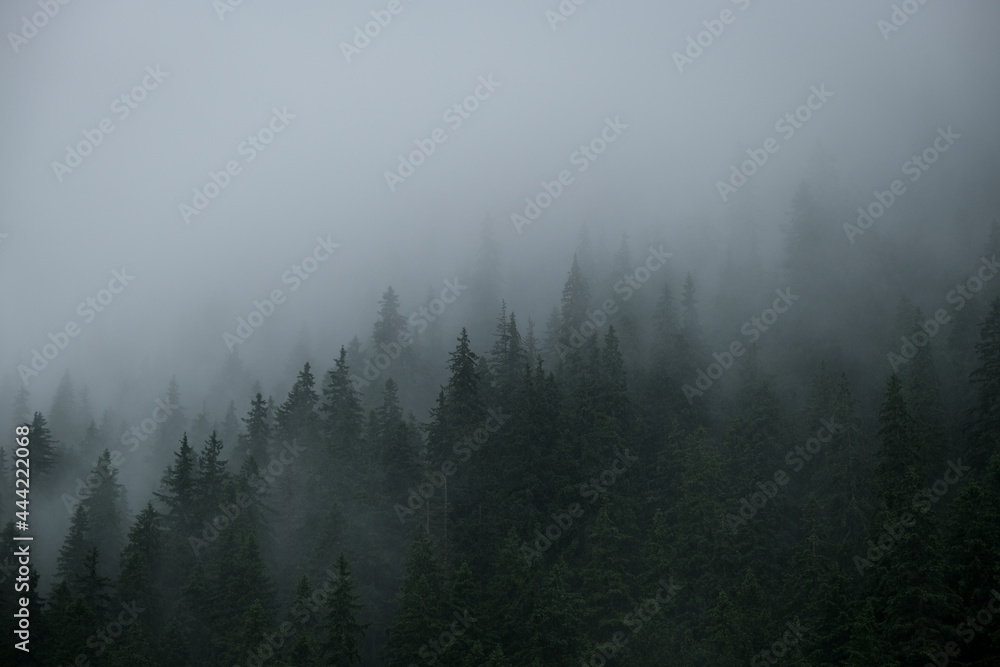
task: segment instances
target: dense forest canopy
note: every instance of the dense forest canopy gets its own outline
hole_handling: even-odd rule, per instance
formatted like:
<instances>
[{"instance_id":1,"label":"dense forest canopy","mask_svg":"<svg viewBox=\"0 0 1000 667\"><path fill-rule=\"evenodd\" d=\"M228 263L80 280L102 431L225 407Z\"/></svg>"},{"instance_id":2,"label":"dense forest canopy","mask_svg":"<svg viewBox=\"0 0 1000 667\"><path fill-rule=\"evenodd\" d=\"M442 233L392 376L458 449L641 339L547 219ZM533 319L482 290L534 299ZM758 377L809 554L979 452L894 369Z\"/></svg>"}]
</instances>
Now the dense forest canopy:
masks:
<instances>
[{"instance_id":1,"label":"dense forest canopy","mask_svg":"<svg viewBox=\"0 0 1000 667\"><path fill-rule=\"evenodd\" d=\"M989 621L1000 604L1000 285L996 281L1000 223L987 228L965 276L943 283L938 309L924 311L904 294L870 288L889 272L878 264L865 273L829 258L831 226L805 184L793 200L785 261L773 270L756 269L718 295L702 296L696 271L680 276L669 253L651 245L646 258L625 237L614 255L593 252L584 232L544 331L518 319L487 274L495 264L479 262L463 311L481 338L460 327L449 349L430 349L404 317L392 286L383 292L369 336L342 345L332 361L305 362L282 397L252 392L220 413L190 411L179 380L171 380L149 418L129 429L110 406L97 418L85 386L65 375L48 409L40 410L24 387L14 397L11 423L27 425L38 504L52 503L52 523L65 526L56 555L30 574L38 650L27 659L7 643L8 664L209 665L456 665L697 664L908 665L937 654L963 665L992 665L1000 653L1000 626ZM12 449L3 448L2 511L11 513ZM161 470L156 486L130 488L119 477L140 470ZM858 290L847 304L823 299L833 285ZM3 573L9 583L17 569L12 546ZM480 257L490 257L493 244L487 222ZM16 602L6 586L2 602L11 620ZM848 335L830 323L849 320ZM715 299L711 321L701 313ZM491 333L482 320L493 309Z\"/></svg>"}]
</instances>

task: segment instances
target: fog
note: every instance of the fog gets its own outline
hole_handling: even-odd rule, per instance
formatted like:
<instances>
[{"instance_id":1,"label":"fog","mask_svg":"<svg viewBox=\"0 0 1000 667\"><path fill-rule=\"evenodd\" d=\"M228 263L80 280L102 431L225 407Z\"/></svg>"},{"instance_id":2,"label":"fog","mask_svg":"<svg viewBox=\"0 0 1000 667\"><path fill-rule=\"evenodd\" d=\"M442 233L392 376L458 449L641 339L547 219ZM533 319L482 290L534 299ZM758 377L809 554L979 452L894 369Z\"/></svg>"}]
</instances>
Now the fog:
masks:
<instances>
[{"instance_id":1,"label":"fog","mask_svg":"<svg viewBox=\"0 0 1000 667\"><path fill-rule=\"evenodd\" d=\"M260 377L272 378L280 358L304 333L317 344L310 353L327 358L354 334L367 334L381 290L391 283L412 306L472 257L484 217L492 214L505 259L505 293L516 309L541 318L565 268L581 223L607 231L608 242L617 246L618 230L657 229L683 268L717 263L740 208L755 207L763 256L774 256L789 200L802 175L821 160L828 162L839 187L860 204L898 175L899 165L930 143L938 126L952 126L966 139L905 199L905 207L942 206L942 195L973 210L991 202L990 174L995 162L996 7L982 3L929 4L885 41L877 25L893 8L875 3L665 5L585 3L554 31L538 3L514 2L490 8L454 2L430 6L405 1L402 11L349 64L340 49L381 5L351 7L307 2L285 9L247 2L218 17L211 4L166 6L118 2L91 8L68 3L35 37L4 58L3 258L5 331L0 350L10 384L50 333L76 317L76 305L106 285L113 269L127 267L137 278L29 387L38 399L52 393L63 372L76 369L103 403L112 400L122 379L139 369L148 380L179 374L196 394L228 353L221 336L313 248L317 235L329 235L341 250L239 353ZM629 129L521 236L509 218L568 164L571 153L600 133L606 117L620 117ZM767 137L782 137L780 151L726 203L715 187L747 148L759 148ZM449 138L392 193L383 174L436 127L448 128ZM244 165L229 187L186 224L178 209L232 159ZM681 73L670 56L728 7L736 19ZM116 128L60 182L51 165L108 117ZM833 95L791 139L774 131L776 121L806 102L811 86L824 85ZM252 163L238 153L240 142L265 127L276 107L296 117ZM501 86L453 132L441 116L491 74ZM124 120L112 102L141 83L148 65L169 73ZM945 218L921 243L927 250L957 252L961 242ZM33 4L16 2L3 8L2 24L17 27Z\"/></svg>"},{"instance_id":2,"label":"fog","mask_svg":"<svg viewBox=\"0 0 1000 667\"><path fill-rule=\"evenodd\" d=\"M663 281L679 296L688 273L697 283L708 354L739 338L740 322L764 309L789 282L788 233L796 193L806 186L825 216L831 265L879 280L853 285L801 281L792 287L805 292L800 325L837 339L837 354L795 348L810 364L835 357L848 371L873 375L856 393L875 406L888 368L882 338L903 295L928 315L943 305L953 283L974 273L1000 207L1000 134L997 129L1000 5L975 2L887 2L600 2L317 2L31 2L20 0L2 6L0 193L0 423L15 427L9 411L22 387L30 392L29 411L48 414L61 381L86 390L90 417L98 423L109 408L115 434L148 418L175 377L188 422L202 411L219 424L231 400L244 418L257 381L264 396L283 402L304 362L310 362L318 382L355 335L367 355L383 292L392 285L404 320L457 283L456 303L414 341L429 366L425 389L403 388L403 408L426 423L458 332L467 325L475 352L487 353L498 303L477 303L484 275L525 327L530 318L540 341L576 253L588 275L593 303L614 293L614 257L626 237L633 267L659 247L672 258L639 300L646 323ZM145 469L135 456L121 470L132 515L150 498L170 457L164 453ZM68 519L54 495L48 545L36 562L47 590ZM880 195L885 212L867 230L849 229ZM232 339L257 302L264 316L246 339ZM497 274L484 270L483 234L496 243ZM877 334L859 327L876 309L884 327ZM379 406L379 393L366 393L364 408ZM400 167L416 151L420 165ZM796 396L791 382L778 393Z\"/></svg>"}]
</instances>

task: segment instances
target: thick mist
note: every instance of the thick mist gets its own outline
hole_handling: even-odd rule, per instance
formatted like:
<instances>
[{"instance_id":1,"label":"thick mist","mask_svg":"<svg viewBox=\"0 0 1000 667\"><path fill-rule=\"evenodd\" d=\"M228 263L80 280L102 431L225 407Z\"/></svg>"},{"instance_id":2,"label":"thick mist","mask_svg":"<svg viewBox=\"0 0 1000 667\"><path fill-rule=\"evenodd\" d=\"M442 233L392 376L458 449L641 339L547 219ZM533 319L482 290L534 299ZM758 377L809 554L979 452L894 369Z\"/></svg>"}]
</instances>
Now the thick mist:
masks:
<instances>
[{"instance_id":1,"label":"thick mist","mask_svg":"<svg viewBox=\"0 0 1000 667\"><path fill-rule=\"evenodd\" d=\"M545 370L569 373L556 343L569 331L567 296L577 266L589 291L585 312L603 342L608 322L617 329L632 390L672 392L702 411L683 427L707 426L707 443L721 445L744 378L770 373L776 398L800 412L810 377L820 363L852 380L861 426L875 433L886 378L907 362L893 363L912 308L925 320L943 311L961 323L938 367L967 370L994 283L979 297L954 291L979 272L1000 211L1000 134L997 129L1000 5L982 2L855 0L807 3L719 0L710 3L582 0L299 2L283 4L229 0L175 3L18 0L0 6L0 120L0 423L10 435L19 419L42 411L61 446L77 454L92 419L100 445L114 451L131 522L158 489L173 452L152 449L168 428L187 433L198 451L213 429L230 436L224 451L239 468L238 438L256 392L280 406L308 361L320 392L344 345L365 415L382 405L385 378L402 373L400 407L414 429L433 421L438 391L450 381L449 357L464 326L475 354L489 356L502 300L525 336L529 320ZM82 457L52 493L33 501L40 589L48 592L73 509L66 504L95 462ZM664 288L681 305L687 278L696 286L699 340L664 388L652 381ZM380 302L392 286L414 361L375 370ZM297 571L279 548L270 564L281 563L279 599L288 601ZM389 612L374 619L363 654L380 653ZM966 387L941 399L955 415L971 406L973 391ZM670 417L652 418L658 443L668 437ZM650 398L641 409L663 415L666 404ZM393 604L366 591L366 609ZM726 369L704 387L713 359ZM343 520L361 533L367 514ZM733 353L735 373L719 359Z\"/></svg>"}]
</instances>

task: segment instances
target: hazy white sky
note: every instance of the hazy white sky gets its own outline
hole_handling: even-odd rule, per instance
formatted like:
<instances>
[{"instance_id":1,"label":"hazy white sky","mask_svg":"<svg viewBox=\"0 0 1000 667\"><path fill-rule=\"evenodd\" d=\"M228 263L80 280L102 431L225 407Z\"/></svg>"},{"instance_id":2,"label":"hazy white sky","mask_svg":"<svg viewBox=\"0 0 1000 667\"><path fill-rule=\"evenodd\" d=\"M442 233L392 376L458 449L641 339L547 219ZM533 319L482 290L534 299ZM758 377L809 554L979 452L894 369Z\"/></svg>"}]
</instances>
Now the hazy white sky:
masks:
<instances>
[{"instance_id":1,"label":"hazy white sky","mask_svg":"<svg viewBox=\"0 0 1000 667\"><path fill-rule=\"evenodd\" d=\"M288 300L239 352L252 364L294 344L304 329L324 351L368 331L382 290L392 282L409 309L471 260L484 216L492 214L514 292L564 274L581 222L636 230L659 224L680 267L701 266L737 207L755 205L773 242L799 178L820 155L830 156L843 189L862 204L899 174L903 162L932 143L938 127L951 126L964 137L928 177L926 194L954 179L991 176L977 171L997 148L996 121L999 5L985 2L928 2L886 39L877 21L891 21L892 1L662 2L589 0L553 28L545 11L559 11L557 0L485 2L412 0L349 3L245 1L220 16L219 2L51 2L55 16L40 15L47 2L8 1L0 9L0 120L0 314L0 377L5 384L21 382L16 368L73 321L81 330L28 388L48 395L66 370L109 393L124 373L211 375L227 354L221 336L275 288L284 289ZM717 191L733 164L773 136L781 148L727 203ZM509 217L567 168L575 179L538 221L518 235ZM448 138L392 192L384 174L440 127ZM294 293L281 278L327 237L341 247ZM574 152L600 135L608 117L628 126L582 173L573 162ZM806 102L814 85L833 93L791 137L776 130L774 123ZM136 277L91 321L77 308L123 269ZM187 225L179 209L234 160L226 187ZM348 63L341 46L372 20L371 11L392 19ZM498 84L459 125L445 112L475 93L483 76ZM711 27L720 33L680 72L674 55ZM101 140L71 173L55 167L87 134ZM274 140L257 151L247 139L270 126ZM594 234L617 245L615 233Z\"/></svg>"}]
</instances>

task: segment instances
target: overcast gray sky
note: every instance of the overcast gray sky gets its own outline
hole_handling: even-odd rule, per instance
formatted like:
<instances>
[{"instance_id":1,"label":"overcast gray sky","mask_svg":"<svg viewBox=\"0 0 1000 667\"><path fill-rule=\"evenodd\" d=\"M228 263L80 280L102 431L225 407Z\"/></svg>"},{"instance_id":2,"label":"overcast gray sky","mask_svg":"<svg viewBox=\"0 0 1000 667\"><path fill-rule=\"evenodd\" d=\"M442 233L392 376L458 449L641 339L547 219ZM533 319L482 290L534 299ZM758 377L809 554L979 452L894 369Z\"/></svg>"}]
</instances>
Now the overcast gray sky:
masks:
<instances>
[{"instance_id":1,"label":"overcast gray sky","mask_svg":"<svg viewBox=\"0 0 1000 667\"><path fill-rule=\"evenodd\" d=\"M284 371L285 351L306 332L315 350L326 356L356 333L367 336L385 285L394 284L407 312L472 261L484 217L492 216L515 306L540 320L558 295L549 285L565 274L581 223L590 223L595 240L617 246L616 226L639 233L657 227L682 269L717 261L734 207L756 207L770 255L777 254L788 205L803 173L824 159L832 163L841 189L861 205L899 176L902 163L932 144L940 127L962 135L906 205L933 206L933 193L963 180L980 189L995 181L999 4L928 0L890 32L894 3L882 0L669 2L588 0L560 22L558 0L301 2L248 1L222 12L219 2L86 2L48 3L10 0L0 8L0 119L0 314L0 378L9 387L23 380L18 369L71 322L80 330L28 387L36 397L49 396L66 370L111 401L123 377L147 373L155 384L174 372L192 382L208 382L228 354L222 336L276 287L288 298L239 352L265 381ZM510 218L565 169L574 179L536 222L518 234ZM771 137L779 150L724 203L716 184ZM447 139L391 191L385 175L439 127ZM281 278L314 251L318 236L340 246L296 292ZM582 173L572 160L579 147L600 136L609 118L626 127ZM239 170L201 212L185 220L182 210L232 160ZM122 269L135 277L92 321L78 305L98 295ZM789 137L775 123L808 101L814 87L831 93ZM392 19L348 60L343 49L374 16ZM89 135L100 140L71 172L56 166ZM445 112L478 91L481 97L460 124ZM282 128L260 152L243 142L269 126ZM679 68L677 59L701 33L702 53ZM940 243L948 248L947 221L942 220ZM537 280L547 291L534 296L528 288Z\"/></svg>"}]
</instances>

